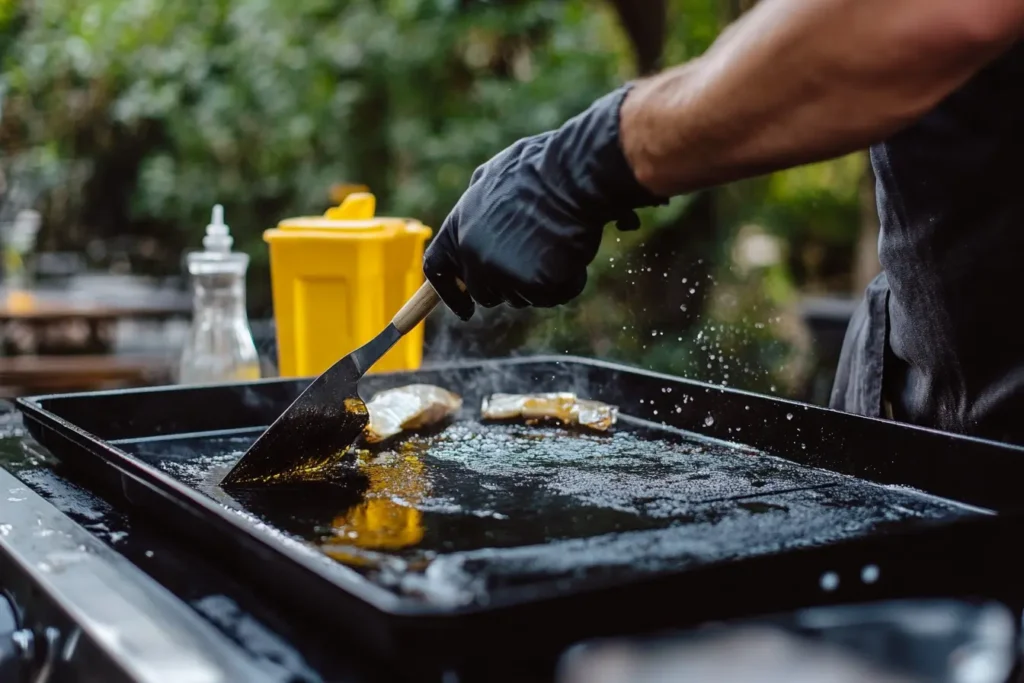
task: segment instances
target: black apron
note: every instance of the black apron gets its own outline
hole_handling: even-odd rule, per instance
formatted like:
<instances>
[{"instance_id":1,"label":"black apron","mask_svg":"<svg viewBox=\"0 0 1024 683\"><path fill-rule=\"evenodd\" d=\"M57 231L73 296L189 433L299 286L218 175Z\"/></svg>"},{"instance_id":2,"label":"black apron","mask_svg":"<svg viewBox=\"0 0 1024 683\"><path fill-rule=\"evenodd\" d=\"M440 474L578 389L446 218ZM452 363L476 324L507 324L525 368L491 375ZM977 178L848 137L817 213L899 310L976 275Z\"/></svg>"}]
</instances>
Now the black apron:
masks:
<instances>
[{"instance_id":1,"label":"black apron","mask_svg":"<svg viewBox=\"0 0 1024 683\"><path fill-rule=\"evenodd\" d=\"M847 331L831 399L831 407L873 417L889 417L905 422L1024 445L1024 273L1024 43L1020 43L918 122L871 150L881 228L879 254L884 273L872 282Z\"/></svg>"}]
</instances>

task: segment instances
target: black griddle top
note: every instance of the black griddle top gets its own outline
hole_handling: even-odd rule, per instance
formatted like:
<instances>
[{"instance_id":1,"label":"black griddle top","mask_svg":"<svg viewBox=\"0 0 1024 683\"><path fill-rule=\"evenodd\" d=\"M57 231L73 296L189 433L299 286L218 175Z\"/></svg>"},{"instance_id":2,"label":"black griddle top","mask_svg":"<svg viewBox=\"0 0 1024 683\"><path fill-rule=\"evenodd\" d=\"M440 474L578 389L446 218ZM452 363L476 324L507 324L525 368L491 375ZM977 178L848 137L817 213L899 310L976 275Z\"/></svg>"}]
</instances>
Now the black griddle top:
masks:
<instances>
[{"instance_id":1,"label":"black griddle top","mask_svg":"<svg viewBox=\"0 0 1024 683\"><path fill-rule=\"evenodd\" d=\"M639 575L829 543L870 534L981 514L978 510L909 490L872 484L849 477L799 465L745 448L640 425L627 418L607 434L584 433L553 427L482 423L466 419L429 434L412 435L351 458L343 482L226 493L218 485L253 437L165 439L124 445L127 451L229 507L313 545L397 594L441 605L486 604L529 586L557 583L562 590L578 583L628 580Z\"/></svg>"}]
</instances>

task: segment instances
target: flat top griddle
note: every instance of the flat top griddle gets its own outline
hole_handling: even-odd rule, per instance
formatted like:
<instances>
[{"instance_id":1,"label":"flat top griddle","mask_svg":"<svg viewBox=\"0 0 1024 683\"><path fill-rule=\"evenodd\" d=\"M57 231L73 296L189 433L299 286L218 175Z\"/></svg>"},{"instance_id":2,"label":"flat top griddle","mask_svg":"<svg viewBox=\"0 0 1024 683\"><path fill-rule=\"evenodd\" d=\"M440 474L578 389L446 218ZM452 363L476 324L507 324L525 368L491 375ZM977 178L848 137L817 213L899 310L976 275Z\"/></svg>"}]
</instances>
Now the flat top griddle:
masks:
<instances>
[{"instance_id":1,"label":"flat top griddle","mask_svg":"<svg viewBox=\"0 0 1024 683\"><path fill-rule=\"evenodd\" d=\"M982 514L978 509L906 489L882 486L794 463L733 444L724 444L627 418L605 435L552 427L482 423L467 417L428 433L403 436L344 465L352 474L341 482L227 493L217 485L254 437L191 437L127 443L122 448L215 500L320 549L395 594L430 604L449 606L512 601L517 592L556 584L560 591L600 580L626 581L639 575L764 554Z\"/></svg>"},{"instance_id":2,"label":"flat top griddle","mask_svg":"<svg viewBox=\"0 0 1024 683\"><path fill-rule=\"evenodd\" d=\"M202 547L225 566L328 628L341 628L382 656L418 654L445 659L513 650L525 655L588 637L822 603L921 594L940 588L926 567L937 561L962 567L957 576L985 585L976 574L1005 565L1009 521L1017 518L1023 449L863 418L595 361L566 358L535 358L458 364L364 379L363 394L412 382L434 383L462 394L465 409L452 424L387 445L332 484L228 496L215 485L254 438L302 391L305 381L288 380L41 397L18 401L31 433L50 451L91 478L109 496L145 511ZM492 392L566 391L620 405L623 416L611 435L585 434L552 427L480 424L477 413L481 398Z\"/></svg>"}]
</instances>

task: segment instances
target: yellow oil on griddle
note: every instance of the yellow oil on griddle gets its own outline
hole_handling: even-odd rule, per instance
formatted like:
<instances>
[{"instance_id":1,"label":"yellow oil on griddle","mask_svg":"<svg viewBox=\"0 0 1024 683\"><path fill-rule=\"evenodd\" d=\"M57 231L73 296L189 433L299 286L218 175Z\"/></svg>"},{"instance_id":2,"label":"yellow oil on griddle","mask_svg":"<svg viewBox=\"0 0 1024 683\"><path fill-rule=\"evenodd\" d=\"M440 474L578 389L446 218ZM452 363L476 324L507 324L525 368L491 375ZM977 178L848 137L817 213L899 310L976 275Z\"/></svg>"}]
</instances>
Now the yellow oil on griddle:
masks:
<instances>
[{"instance_id":1,"label":"yellow oil on griddle","mask_svg":"<svg viewBox=\"0 0 1024 683\"><path fill-rule=\"evenodd\" d=\"M358 451L356 457L360 472L368 478L368 486L361 501L335 518L332 523L332 535L321 543L321 550L333 558L346 563L360 565L367 558L353 549L383 552L414 547L422 541L425 533L423 514L417 507L423 503L431 488L425 465L416 454L424 449L422 443L404 442L393 451L381 453Z\"/></svg>"},{"instance_id":2,"label":"yellow oil on griddle","mask_svg":"<svg viewBox=\"0 0 1024 683\"><path fill-rule=\"evenodd\" d=\"M269 248L280 376L288 377L319 375L340 358L372 339L423 283L422 261L424 246L432 231L414 219L379 217L375 215L375 197L372 193L358 192L347 195L342 203L320 216L288 218L263 234ZM419 369L422 360L423 328L422 324L408 334L372 368L371 372Z\"/></svg>"}]
</instances>

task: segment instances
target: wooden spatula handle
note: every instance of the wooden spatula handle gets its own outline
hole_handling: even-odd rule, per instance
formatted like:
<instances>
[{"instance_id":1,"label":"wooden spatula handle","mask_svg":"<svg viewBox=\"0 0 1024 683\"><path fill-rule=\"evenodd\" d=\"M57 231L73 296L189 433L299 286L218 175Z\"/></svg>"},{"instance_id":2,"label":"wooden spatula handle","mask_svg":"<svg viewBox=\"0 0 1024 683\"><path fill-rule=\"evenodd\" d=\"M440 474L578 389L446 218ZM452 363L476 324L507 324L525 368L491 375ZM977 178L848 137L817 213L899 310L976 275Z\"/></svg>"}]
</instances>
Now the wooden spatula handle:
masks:
<instances>
[{"instance_id":1,"label":"wooden spatula handle","mask_svg":"<svg viewBox=\"0 0 1024 683\"><path fill-rule=\"evenodd\" d=\"M426 281L420 288L404 305L393 318L392 322L401 334L406 334L427 317L440 302L440 298L430 283Z\"/></svg>"}]
</instances>

